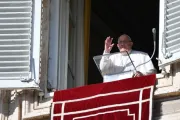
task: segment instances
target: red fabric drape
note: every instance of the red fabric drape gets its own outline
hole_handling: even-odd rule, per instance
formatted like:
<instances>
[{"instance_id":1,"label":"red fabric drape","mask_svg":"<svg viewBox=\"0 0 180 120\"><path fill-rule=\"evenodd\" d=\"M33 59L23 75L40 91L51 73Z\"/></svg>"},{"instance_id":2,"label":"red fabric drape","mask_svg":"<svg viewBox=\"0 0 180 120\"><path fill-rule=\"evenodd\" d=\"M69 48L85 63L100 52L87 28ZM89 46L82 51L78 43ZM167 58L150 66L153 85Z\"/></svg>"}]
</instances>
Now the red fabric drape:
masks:
<instances>
[{"instance_id":1,"label":"red fabric drape","mask_svg":"<svg viewBox=\"0 0 180 120\"><path fill-rule=\"evenodd\" d=\"M133 78L121 80L105 83L89 85L81 87L66 90L56 91L54 95L51 113L51 119L54 120L150 120L152 112L152 103L153 89L155 82L156 78L154 74L152 75L145 76Z\"/></svg>"}]
</instances>

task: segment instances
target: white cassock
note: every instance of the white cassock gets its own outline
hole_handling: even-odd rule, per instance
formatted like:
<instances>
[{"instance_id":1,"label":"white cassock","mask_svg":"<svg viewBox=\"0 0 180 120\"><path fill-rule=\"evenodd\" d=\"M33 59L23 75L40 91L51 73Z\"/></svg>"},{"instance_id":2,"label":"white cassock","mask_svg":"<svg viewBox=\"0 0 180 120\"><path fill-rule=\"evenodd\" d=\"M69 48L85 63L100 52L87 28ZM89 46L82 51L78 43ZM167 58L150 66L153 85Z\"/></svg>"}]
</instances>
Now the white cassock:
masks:
<instances>
[{"instance_id":1,"label":"white cassock","mask_svg":"<svg viewBox=\"0 0 180 120\"><path fill-rule=\"evenodd\" d=\"M103 76L103 80L104 82L108 82L117 80L121 80L126 78L130 78L132 77L135 70L133 66L134 63L134 66L138 68L135 69L145 75L151 74L154 73L155 69L149 56L147 53L133 50L129 53L131 59L132 59L133 65L131 62L127 53L123 53L113 54L105 53L104 51L103 55L104 55L100 61L100 65L99 65L101 72ZM148 61L150 62L147 62ZM140 65L141 64L143 65Z\"/></svg>"}]
</instances>

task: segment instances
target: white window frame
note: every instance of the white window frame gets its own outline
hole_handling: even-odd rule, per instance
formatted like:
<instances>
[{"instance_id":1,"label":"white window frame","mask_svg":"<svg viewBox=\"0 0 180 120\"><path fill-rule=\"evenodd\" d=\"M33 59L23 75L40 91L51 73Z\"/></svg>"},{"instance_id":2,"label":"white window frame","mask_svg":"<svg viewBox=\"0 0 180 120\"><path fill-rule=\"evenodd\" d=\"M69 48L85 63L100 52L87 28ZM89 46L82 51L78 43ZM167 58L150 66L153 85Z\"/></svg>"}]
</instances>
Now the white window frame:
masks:
<instances>
[{"instance_id":1,"label":"white window frame","mask_svg":"<svg viewBox=\"0 0 180 120\"><path fill-rule=\"evenodd\" d=\"M82 86L85 85L85 80L84 73L85 75L84 64L84 0L80 0L76 1L72 0L74 2L75 6L74 10L72 10L76 12L73 12L77 14L75 14L76 18L75 31L76 31L74 36L77 36L75 37L76 41L75 47L76 51L74 65L75 63L75 85L74 87Z\"/></svg>"},{"instance_id":2,"label":"white window frame","mask_svg":"<svg viewBox=\"0 0 180 120\"><path fill-rule=\"evenodd\" d=\"M64 0L61 0L59 1L51 1L50 10L51 8L50 15L51 13L50 26L50 38L49 43L50 47L49 52L49 63L48 74L48 78L49 80L55 82L52 84L56 84L57 85L55 89L66 89L67 87L67 72L68 54L68 33L69 25L67 22L69 16L69 12L66 7L70 7L69 6L68 4L69 3L64 3L68 1ZM64 5L66 4L66 6Z\"/></svg>"},{"instance_id":3,"label":"white window frame","mask_svg":"<svg viewBox=\"0 0 180 120\"><path fill-rule=\"evenodd\" d=\"M56 89L67 89L68 85L67 75L68 71L68 45L69 33L68 35L69 30L69 0L63 0L59 1L51 1L51 8L50 12L51 16L50 21L50 38L49 43L50 47L49 54L49 59L48 76L48 80L51 80L56 83L59 84ZM79 1L75 1L77 2L76 7L77 14L75 16L79 16L83 17L79 19L76 19L76 27L75 38L73 39L79 39L76 43L76 60L72 62L75 66L75 77L76 81L75 82L75 86L81 86L85 84L84 79L84 35L83 31L84 27L84 16L83 18L84 11L83 12L84 6L84 2L85 1L81 0ZM46 90L45 97L52 97L54 93L53 92L49 92L49 94ZM68 2L66 5L65 7L65 2Z\"/></svg>"},{"instance_id":4,"label":"white window frame","mask_svg":"<svg viewBox=\"0 0 180 120\"><path fill-rule=\"evenodd\" d=\"M33 41L32 48L32 57L34 60L34 62L35 66L34 66L36 71L35 72L36 75L34 76L37 83L39 84L40 80L39 81L40 65L40 46L41 48L40 44L41 40L40 42L41 38L41 15L42 1L40 0L33 0L34 2L33 22L32 33L33 31L32 36L33 34L32 41ZM32 63L31 64L32 66Z\"/></svg>"},{"instance_id":5,"label":"white window frame","mask_svg":"<svg viewBox=\"0 0 180 120\"><path fill-rule=\"evenodd\" d=\"M57 64L58 66L58 50L57 52L58 48L58 43L59 35L58 37L59 31L59 13L60 15L59 10L59 0L52 0L50 3L50 25L49 29L50 27L49 33L50 31L49 40L49 57L48 74L48 81L46 82L51 81L56 81L57 79L57 75L58 75L57 71L58 67ZM54 83L49 83L52 84L56 84ZM46 85L45 87L47 87Z\"/></svg>"}]
</instances>

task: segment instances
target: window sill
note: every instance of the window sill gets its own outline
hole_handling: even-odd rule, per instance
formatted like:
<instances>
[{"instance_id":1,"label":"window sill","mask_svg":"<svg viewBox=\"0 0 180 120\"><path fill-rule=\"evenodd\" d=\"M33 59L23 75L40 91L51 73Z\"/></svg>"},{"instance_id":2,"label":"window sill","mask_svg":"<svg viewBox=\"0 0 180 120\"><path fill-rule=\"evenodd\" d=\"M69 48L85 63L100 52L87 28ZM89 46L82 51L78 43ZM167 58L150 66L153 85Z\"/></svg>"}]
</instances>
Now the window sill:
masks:
<instances>
[{"instance_id":1,"label":"window sill","mask_svg":"<svg viewBox=\"0 0 180 120\"><path fill-rule=\"evenodd\" d=\"M47 98L52 98L54 96L54 92L48 92L50 93L46 93L44 97Z\"/></svg>"},{"instance_id":2,"label":"window sill","mask_svg":"<svg viewBox=\"0 0 180 120\"><path fill-rule=\"evenodd\" d=\"M180 85L179 87L180 82L179 79L175 78L177 79L174 78L172 74L171 73L168 77L164 77L166 76L162 74L156 74L157 81L154 93L154 97L157 98L161 98L173 96L178 96L180 93L179 88L180 90Z\"/></svg>"},{"instance_id":3,"label":"window sill","mask_svg":"<svg viewBox=\"0 0 180 120\"><path fill-rule=\"evenodd\" d=\"M157 85L156 83L156 88L159 89L164 87L168 87L169 85L169 87L173 85L172 82L172 77L166 78L164 77L166 76L160 73L158 73L157 75L156 73ZM50 93L45 93L44 98L53 98L54 94L54 92L48 92Z\"/></svg>"},{"instance_id":4,"label":"window sill","mask_svg":"<svg viewBox=\"0 0 180 120\"><path fill-rule=\"evenodd\" d=\"M30 120L40 118L44 117L42 118L46 117L50 117L50 106L47 108L35 110L33 112L29 113L24 116L23 115L23 120Z\"/></svg>"},{"instance_id":5,"label":"window sill","mask_svg":"<svg viewBox=\"0 0 180 120\"><path fill-rule=\"evenodd\" d=\"M163 74L159 73L157 75L156 73L156 78L159 79L161 79L165 77Z\"/></svg>"}]
</instances>

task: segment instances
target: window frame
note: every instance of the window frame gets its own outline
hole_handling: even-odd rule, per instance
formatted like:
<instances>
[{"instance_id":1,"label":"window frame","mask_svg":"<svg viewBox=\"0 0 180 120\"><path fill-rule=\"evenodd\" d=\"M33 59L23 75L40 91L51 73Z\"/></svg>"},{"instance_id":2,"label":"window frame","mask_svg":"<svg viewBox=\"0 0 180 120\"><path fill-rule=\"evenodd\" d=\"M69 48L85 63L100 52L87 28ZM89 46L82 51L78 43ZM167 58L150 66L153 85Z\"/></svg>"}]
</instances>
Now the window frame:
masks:
<instances>
[{"instance_id":1,"label":"window frame","mask_svg":"<svg viewBox=\"0 0 180 120\"><path fill-rule=\"evenodd\" d=\"M50 28L49 51L49 58L48 77L48 81L55 82L52 84L56 84L57 85L55 89L66 89L67 87L67 71L68 53L68 33L69 25L67 22L69 15L69 10L68 12L69 4L67 0L62 0L60 1L51 1L50 10L51 17L50 20Z\"/></svg>"},{"instance_id":2,"label":"window frame","mask_svg":"<svg viewBox=\"0 0 180 120\"><path fill-rule=\"evenodd\" d=\"M35 82L39 84L40 80L39 81L40 75L39 76L40 70L40 56L41 42L40 44L41 40L41 15L42 1L33 0L34 4L33 15L33 21L32 26L33 24L32 31L32 36L33 34L32 41L32 52L31 50L32 56L33 61L32 60L31 62L31 66L33 69L33 63L32 63L34 60L34 64L35 74L34 76L36 81Z\"/></svg>"},{"instance_id":3,"label":"window frame","mask_svg":"<svg viewBox=\"0 0 180 120\"><path fill-rule=\"evenodd\" d=\"M48 81L51 80L55 83L59 84L55 90L66 89L68 88L68 59L68 50L69 30L70 8L69 4L70 0L64 0L60 1L51 1L50 14L51 14L50 23L50 35L49 46L50 44L49 51L49 58L48 77ZM81 1L77 2L79 1L74 2L73 8L74 7L76 7L72 10L76 10L74 17L74 21L72 22L76 22L76 26L75 31L73 34L74 37L73 40L79 40L72 46L77 46L74 48L76 55L72 58L75 58L72 63L74 68L71 69L75 70L74 75L76 81L74 81L74 87L81 86L85 84L84 77L84 34L83 30L84 28L84 24L82 24L84 21L84 16L83 18L84 11L82 11L84 8L84 1L82 0ZM46 97L52 97L54 93L53 92L53 91L50 92L46 91L45 96ZM66 5L63 4L67 1ZM82 18L78 18L79 15Z\"/></svg>"}]
</instances>

